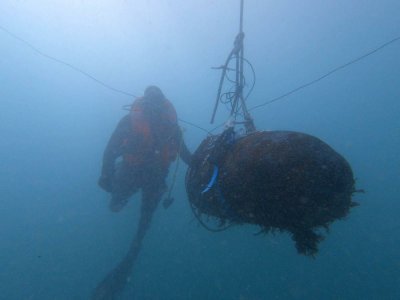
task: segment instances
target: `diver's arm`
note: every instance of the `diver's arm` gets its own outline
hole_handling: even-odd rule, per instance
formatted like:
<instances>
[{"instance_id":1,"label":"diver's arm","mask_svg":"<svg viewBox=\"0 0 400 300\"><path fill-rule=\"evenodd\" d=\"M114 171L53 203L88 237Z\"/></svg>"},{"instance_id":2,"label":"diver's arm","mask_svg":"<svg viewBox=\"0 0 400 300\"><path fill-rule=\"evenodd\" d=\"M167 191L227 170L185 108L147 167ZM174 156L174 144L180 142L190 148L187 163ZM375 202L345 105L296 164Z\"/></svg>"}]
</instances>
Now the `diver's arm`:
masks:
<instances>
[{"instance_id":1,"label":"diver's arm","mask_svg":"<svg viewBox=\"0 0 400 300\"><path fill-rule=\"evenodd\" d=\"M99 185L104 189L108 191L110 185L114 174L115 162L117 158L123 154L123 145L125 140L128 136L131 130L131 124L129 114L121 119L113 133L110 138L104 152L103 157L103 163L102 167L101 176L99 180Z\"/></svg>"}]
</instances>

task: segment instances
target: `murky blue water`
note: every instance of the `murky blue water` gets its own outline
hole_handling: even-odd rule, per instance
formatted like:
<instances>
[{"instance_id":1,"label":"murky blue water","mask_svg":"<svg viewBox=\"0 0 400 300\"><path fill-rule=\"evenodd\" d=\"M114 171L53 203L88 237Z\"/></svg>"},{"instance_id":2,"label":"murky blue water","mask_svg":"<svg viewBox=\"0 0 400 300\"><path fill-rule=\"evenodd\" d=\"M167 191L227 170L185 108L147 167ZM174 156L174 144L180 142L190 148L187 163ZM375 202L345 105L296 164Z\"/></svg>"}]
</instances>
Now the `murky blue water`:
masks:
<instances>
[{"instance_id":1,"label":"murky blue water","mask_svg":"<svg viewBox=\"0 0 400 300\"><path fill-rule=\"evenodd\" d=\"M348 159L357 178L357 187L367 191L355 197L361 205L353 210L346 220L334 223L315 260L298 255L288 234L253 236L257 228L244 226L213 234L200 227L190 211L184 188L185 167L181 165L174 193L176 200L169 210L159 207L123 299L213 299L224 300L295 299L400 299L400 223L399 219L400 163L400 41L315 84L271 105L252 111L257 128L295 130L312 134L322 139ZM0 299L88 299L95 286L127 251L138 217L139 197L135 196L125 210L116 215L107 210L108 196L97 185L103 149L119 118L126 114L120 107L131 102L131 98L108 89L66 66L43 57L27 45L0 29ZM47 54L74 65L115 88L140 95L148 84L158 84L173 102L181 118L210 129L209 123L220 73L209 68L223 64L238 30L238 1L128 0L85 1L81 0L39 1L2 0L0 4L0 24ZM245 53L256 69L257 83L248 105L255 106L304 84L400 35L399 19L400 1L273 1L245 1ZM194 151L206 134L196 128L183 124L188 147ZM218 114L218 123L225 121L227 113L222 107Z\"/></svg>"}]
</instances>

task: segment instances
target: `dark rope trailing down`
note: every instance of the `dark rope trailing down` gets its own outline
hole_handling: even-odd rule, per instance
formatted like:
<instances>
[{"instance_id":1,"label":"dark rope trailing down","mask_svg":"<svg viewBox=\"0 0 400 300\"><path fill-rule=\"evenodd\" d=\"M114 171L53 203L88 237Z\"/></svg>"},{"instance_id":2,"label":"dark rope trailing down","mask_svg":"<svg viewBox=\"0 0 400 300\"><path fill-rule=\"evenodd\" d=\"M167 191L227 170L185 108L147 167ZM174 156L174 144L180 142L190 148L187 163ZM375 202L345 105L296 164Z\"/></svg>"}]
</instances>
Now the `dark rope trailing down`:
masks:
<instances>
[{"instance_id":1,"label":"dark rope trailing down","mask_svg":"<svg viewBox=\"0 0 400 300\"><path fill-rule=\"evenodd\" d=\"M168 193L166 198L164 198L163 204L163 208L168 209L170 205L175 201L174 197L172 197L172 193L176 182L176 177L179 169L180 161L181 159L179 154L176 159L174 172L173 173L172 177L172 181L168 190ZM181 129L179 146L178 153L180 154L182 149L183 141L183 133Z\"/></svg>"},{"instance_id":2,"label":"dark rope trailing down","mask_svg":"<svg viewBox=\"0 0 400 300\"><path fill-rule=\"evenodd\" d=\"M209 226L202 220L201 215L201 214L197 209L192 202L189 201L190 207L194 216L202 226L202 227L211 232L217 233L215 232L221 232L226 230L235 225L234 223L228 223L230 224L223 226L225 227L217 228L212 228Z\"/></svg>"}]
</instances>

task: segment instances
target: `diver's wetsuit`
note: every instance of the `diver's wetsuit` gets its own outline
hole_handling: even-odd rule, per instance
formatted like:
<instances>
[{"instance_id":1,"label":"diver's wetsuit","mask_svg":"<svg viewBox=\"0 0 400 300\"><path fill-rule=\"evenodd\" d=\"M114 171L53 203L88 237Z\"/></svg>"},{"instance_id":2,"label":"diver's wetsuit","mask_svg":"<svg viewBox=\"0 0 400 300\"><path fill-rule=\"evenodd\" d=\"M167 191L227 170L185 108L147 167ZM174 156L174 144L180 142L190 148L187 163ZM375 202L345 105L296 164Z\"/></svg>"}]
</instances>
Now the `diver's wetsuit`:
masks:
<instances>
[{"instance_id":1,"label":"diver's wetsuit","mask_svg":"<svg viewBox=\"0 0 400 300\"><path fill-rule=\"evenodd\" d=\"M140 146L141 141L139 136L135 135L132 129L130 114L120 120L110 139L104 152L103 161L102 174L99 180L99 185L105 190L112 194L110 209L114 211L119 211L127 202L128 198L134 194L138 189L142 189L142 211L155 209L163 194L167 189L165 182L168 172L168 165L164 164L157 150L149 151L145 156L145 160L140 163L133 166L123 159L117 163L116 162L119 157L134 152L135 147ZM176 128L176 134L172 138L179 141L179 155L186 164L190 164L191 154L182 139L183 139L181 132L177 124L173 124ZM156 136L156 133L152 133Z\"/></svg>"},{"instance_id":2,"label":"diver's wetsuit","mask_svg":"<svg viewBox=\"0 0 400 300\"><path fill-rule=\"evenodd\" d=\"M141 189L142 193L141 206L141 211L136 232L129 249L122 261L101 281L94 291L92 299L117 299L123 291L142 246L142 242L149 227L154 214L163 194L166 190L165 180L171 163L179 154L187 165L191 159L191 155L184 143L178 124L176 112L172 105L157 86L148 86L144 92L143 97L136 98L130 108L130 113L121 119L113 133L104 152L102 172L98 182L101 188L111 193L112 197L110 205L110 209L115 212L120 211L135 192ZM164 201L165 208L170 201Z\"/></svg>"}]
</instances>

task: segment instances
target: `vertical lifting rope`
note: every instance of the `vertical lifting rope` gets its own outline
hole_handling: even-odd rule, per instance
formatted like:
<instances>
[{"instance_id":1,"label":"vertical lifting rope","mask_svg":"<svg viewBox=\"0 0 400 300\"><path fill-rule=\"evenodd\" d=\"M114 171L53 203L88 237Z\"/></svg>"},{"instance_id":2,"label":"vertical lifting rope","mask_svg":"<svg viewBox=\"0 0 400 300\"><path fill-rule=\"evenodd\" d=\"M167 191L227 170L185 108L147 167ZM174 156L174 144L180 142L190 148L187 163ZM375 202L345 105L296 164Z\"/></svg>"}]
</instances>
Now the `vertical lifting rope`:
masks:
<instances>
[{"instance_id":1,"label":"vertical lifting rope","mask_svg":"<svg viewBox=\"0 0 400 300\"><path fill-rule=\"evenodd\" d=\"M244 38L243 25L243 14L244 0L240 0L240 15L239 32L235 39L234 43L234 47L226 60L225 64L217 69L222 69L222 72L218 89L216 102L214 108L211 120L211 124L213 124L218 106L221 99L221 94L224 81L229 64L233 56L234 56L236 60L235 65L235 91L231 108L230 118L235 124L243 123L247 132L251 132L255 131L255 127L252 119L247 109L243 95L243 91L245 82L244 77L244 49L243 42ZM237 115L239 114L239 110L242 110L244 122L236 122Z\"/></svg>"}]
</instances>

